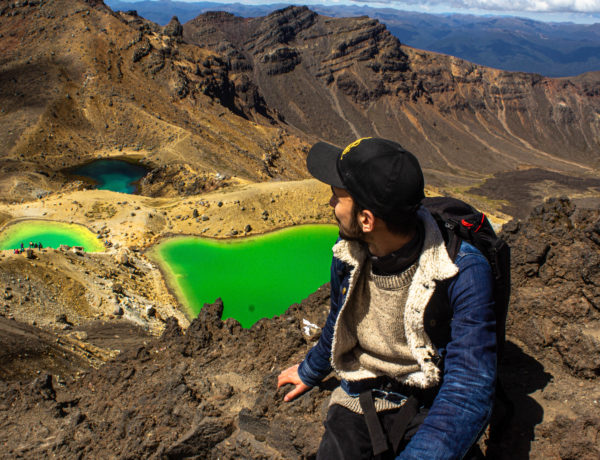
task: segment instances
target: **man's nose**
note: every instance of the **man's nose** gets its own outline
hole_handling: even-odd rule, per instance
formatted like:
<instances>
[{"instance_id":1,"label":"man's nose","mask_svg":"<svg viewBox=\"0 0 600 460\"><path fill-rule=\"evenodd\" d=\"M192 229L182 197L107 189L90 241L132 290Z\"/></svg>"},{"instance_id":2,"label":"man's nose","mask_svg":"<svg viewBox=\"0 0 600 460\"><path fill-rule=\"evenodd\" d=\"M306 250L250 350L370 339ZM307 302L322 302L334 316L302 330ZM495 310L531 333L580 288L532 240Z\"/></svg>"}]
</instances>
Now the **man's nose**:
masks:
<instances>
[{"instance_id":1,"label":"man's nose","mask_svg":"<svg viewBox=\"0 0 600 460\"><path fill-rule=\"evenodd\" d=\"M334 208L337 201L337 198L333 193L329 201L329 205L333 208Z\"/></svg>"}]
</instances>

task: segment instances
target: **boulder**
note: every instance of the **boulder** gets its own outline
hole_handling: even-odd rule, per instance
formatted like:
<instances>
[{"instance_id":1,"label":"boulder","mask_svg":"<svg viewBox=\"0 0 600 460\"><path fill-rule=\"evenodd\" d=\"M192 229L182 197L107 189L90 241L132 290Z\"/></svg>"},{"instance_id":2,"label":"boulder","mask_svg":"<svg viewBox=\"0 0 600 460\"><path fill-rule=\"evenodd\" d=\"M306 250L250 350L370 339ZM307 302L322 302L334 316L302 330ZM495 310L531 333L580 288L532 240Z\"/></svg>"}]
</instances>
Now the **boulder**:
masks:
<instances>
[{"instance_id":1,"label":"boulder","mask_svg":"<svg viewBox=\"0 0 600 460\"><path fill-rule=\"evenodd\" d=\"M123 248L117 252L117 253L115 257L117 263L121 264L122 265L128 265L130 262L129 254L127 249Z\"/></svg>"}]
</instances>

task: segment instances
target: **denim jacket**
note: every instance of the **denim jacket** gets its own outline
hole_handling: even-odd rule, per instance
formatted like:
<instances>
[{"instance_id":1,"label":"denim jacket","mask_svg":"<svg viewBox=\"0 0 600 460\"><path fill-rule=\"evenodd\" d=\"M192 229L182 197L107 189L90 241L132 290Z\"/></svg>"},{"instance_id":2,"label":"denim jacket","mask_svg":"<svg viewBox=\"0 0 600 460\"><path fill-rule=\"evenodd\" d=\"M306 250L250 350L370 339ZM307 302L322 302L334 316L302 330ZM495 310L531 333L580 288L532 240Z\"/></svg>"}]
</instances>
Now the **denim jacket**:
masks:
<instances>
[{"instance_id":1,"label":"denim jacket","mask_svg":"<svg viewBox=\"0 0 600 460\"><path fill-rule=\"evenodd\" d=\"M440 388L424 422L403 451L399 454L398 459L461 459L487 425L493 404L496 378L496 335L494 307L492 293L493 285L491 269L485 257L471 244L463 241L454 262L459 273L444 282L436 283L435 294L424 310L423 321L440 326L437 331L427 326L426 331L436 349L438 356L444 357ZM332 371L331 356L336 322L348 294L352 268L334 256L331 268L331 305L330 312L318 343L311 349L298 369L300 379L309 386L315 386ZM436 302L440 295L445 295L452 310L452 320L431 321Z\"/></svg>"}]
</instances>

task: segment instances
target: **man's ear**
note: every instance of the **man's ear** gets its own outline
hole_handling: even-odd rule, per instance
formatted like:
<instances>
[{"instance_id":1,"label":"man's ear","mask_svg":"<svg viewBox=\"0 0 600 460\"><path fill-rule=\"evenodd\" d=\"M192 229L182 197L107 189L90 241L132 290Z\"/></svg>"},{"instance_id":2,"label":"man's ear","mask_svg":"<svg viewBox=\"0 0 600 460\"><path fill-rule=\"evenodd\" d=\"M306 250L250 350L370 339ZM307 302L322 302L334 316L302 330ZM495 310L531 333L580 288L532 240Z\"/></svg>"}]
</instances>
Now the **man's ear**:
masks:
<instances>
[{"instance_id":1,"label":"man's ear","mask_svg":"<svg viewBox=\"0 0 600 460\"><path fill-rule=\"evenodd\" d=\"M364 233L368 233L373 231L375 227L375 221L376 219L373 213L369 210L362 210L358 215L358 220Z\"/></svg>"}]
</instances>

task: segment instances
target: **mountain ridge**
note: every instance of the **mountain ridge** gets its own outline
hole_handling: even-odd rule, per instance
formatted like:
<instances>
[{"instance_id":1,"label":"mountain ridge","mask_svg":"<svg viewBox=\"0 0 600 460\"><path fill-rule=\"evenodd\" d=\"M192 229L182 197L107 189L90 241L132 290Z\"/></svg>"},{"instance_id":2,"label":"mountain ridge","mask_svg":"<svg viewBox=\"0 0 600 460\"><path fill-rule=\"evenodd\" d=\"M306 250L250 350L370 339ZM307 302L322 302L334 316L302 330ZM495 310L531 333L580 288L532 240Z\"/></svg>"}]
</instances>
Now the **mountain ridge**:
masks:
<instances>
[{"instance_id":1,"label":"mountain ridge","mask_svg":"<svg viewBox=\"0 0 600 460\"><path fill-rule=\"evenodd\" d=\"M379 21L368 18L328 18L305 8L291 7L262 18L240 18L223 13L210 13L182 25L175 19L163 28L132 13L114 13L101 2L33 1L3 8L0 18L0 41L5 52L0 61L0 88L2 168L0 187L6 200L18 200L57 191L67 180L60 170L98 157L123 155L141 159L162 172L155 176L193 182L197 176L205 183L179 190L206 190L219 184L218 174L235 177L233 182L300 179L308 177L302 161L310 144L319 138L342 146L358 137L373 135L397 140L421 159L429 184L460 196L499 173L510 182L512 173L524 186L516 197L496 188L491 200L513 200L523 195L531 198L520 207L523 214L537 202L558 190L589 201L599 194L595 181L599 165L600 99L597 72L573 78L551 79L532 74L497 71L444 55L430 53L405 46ZM548 181L542 189L522 171L534 168L592 181L580 186L574 181Z\"/></svg>"},{"instance_id":2,"label":"mountain ridge","mask_svg":"<svg viewBox=\"0 0 600 460\"><path fill-rule=\"evenodd\" d=\"M566 22L543 22L525 18L506 16L479 16L464 14L432 14L386 8L378 8L354 5L311 5L311 9L320 14L333 17L368 16L384 23L397 38L415 48L453 55L478 64L505 70L537 73L551 77L574 75L600 69L600 24L578 24ZM244 17L265 16L288 5L282 3L270 5L248 5L211 2L127 2L116 0L107 1L115 9L126 10L137 9L141 15L161 24L166 24L172 15L177 15L182 22L187 22L197 15L209 11L226 11Z\"/></svg>"},{"instance_id":3,"label":"mountain ridge","mask_svg":"<svg viewBox=\"0 0 600 460\"><path fill-rule=\"evenodd\" d=\"M187 42L201 44L223 55L235 76L253 81L268 106L274 108L287 124L341 146L358 137L376 136L394 139L418 156L431 181L436 185L447 185L453 181L466 184L485 179L485 175L537 167L584 177L596 177L599 165L600 101L597 91L600 73L588 73L581 77L552 79L533 74L499 71L448 56L421 51L404 45L379 21L368 18L330 18L319 15L305 7L289 7L262 18L240 18L227 13L208 13L183 24L183 37Z\"/></svg>"}]
</instances>

